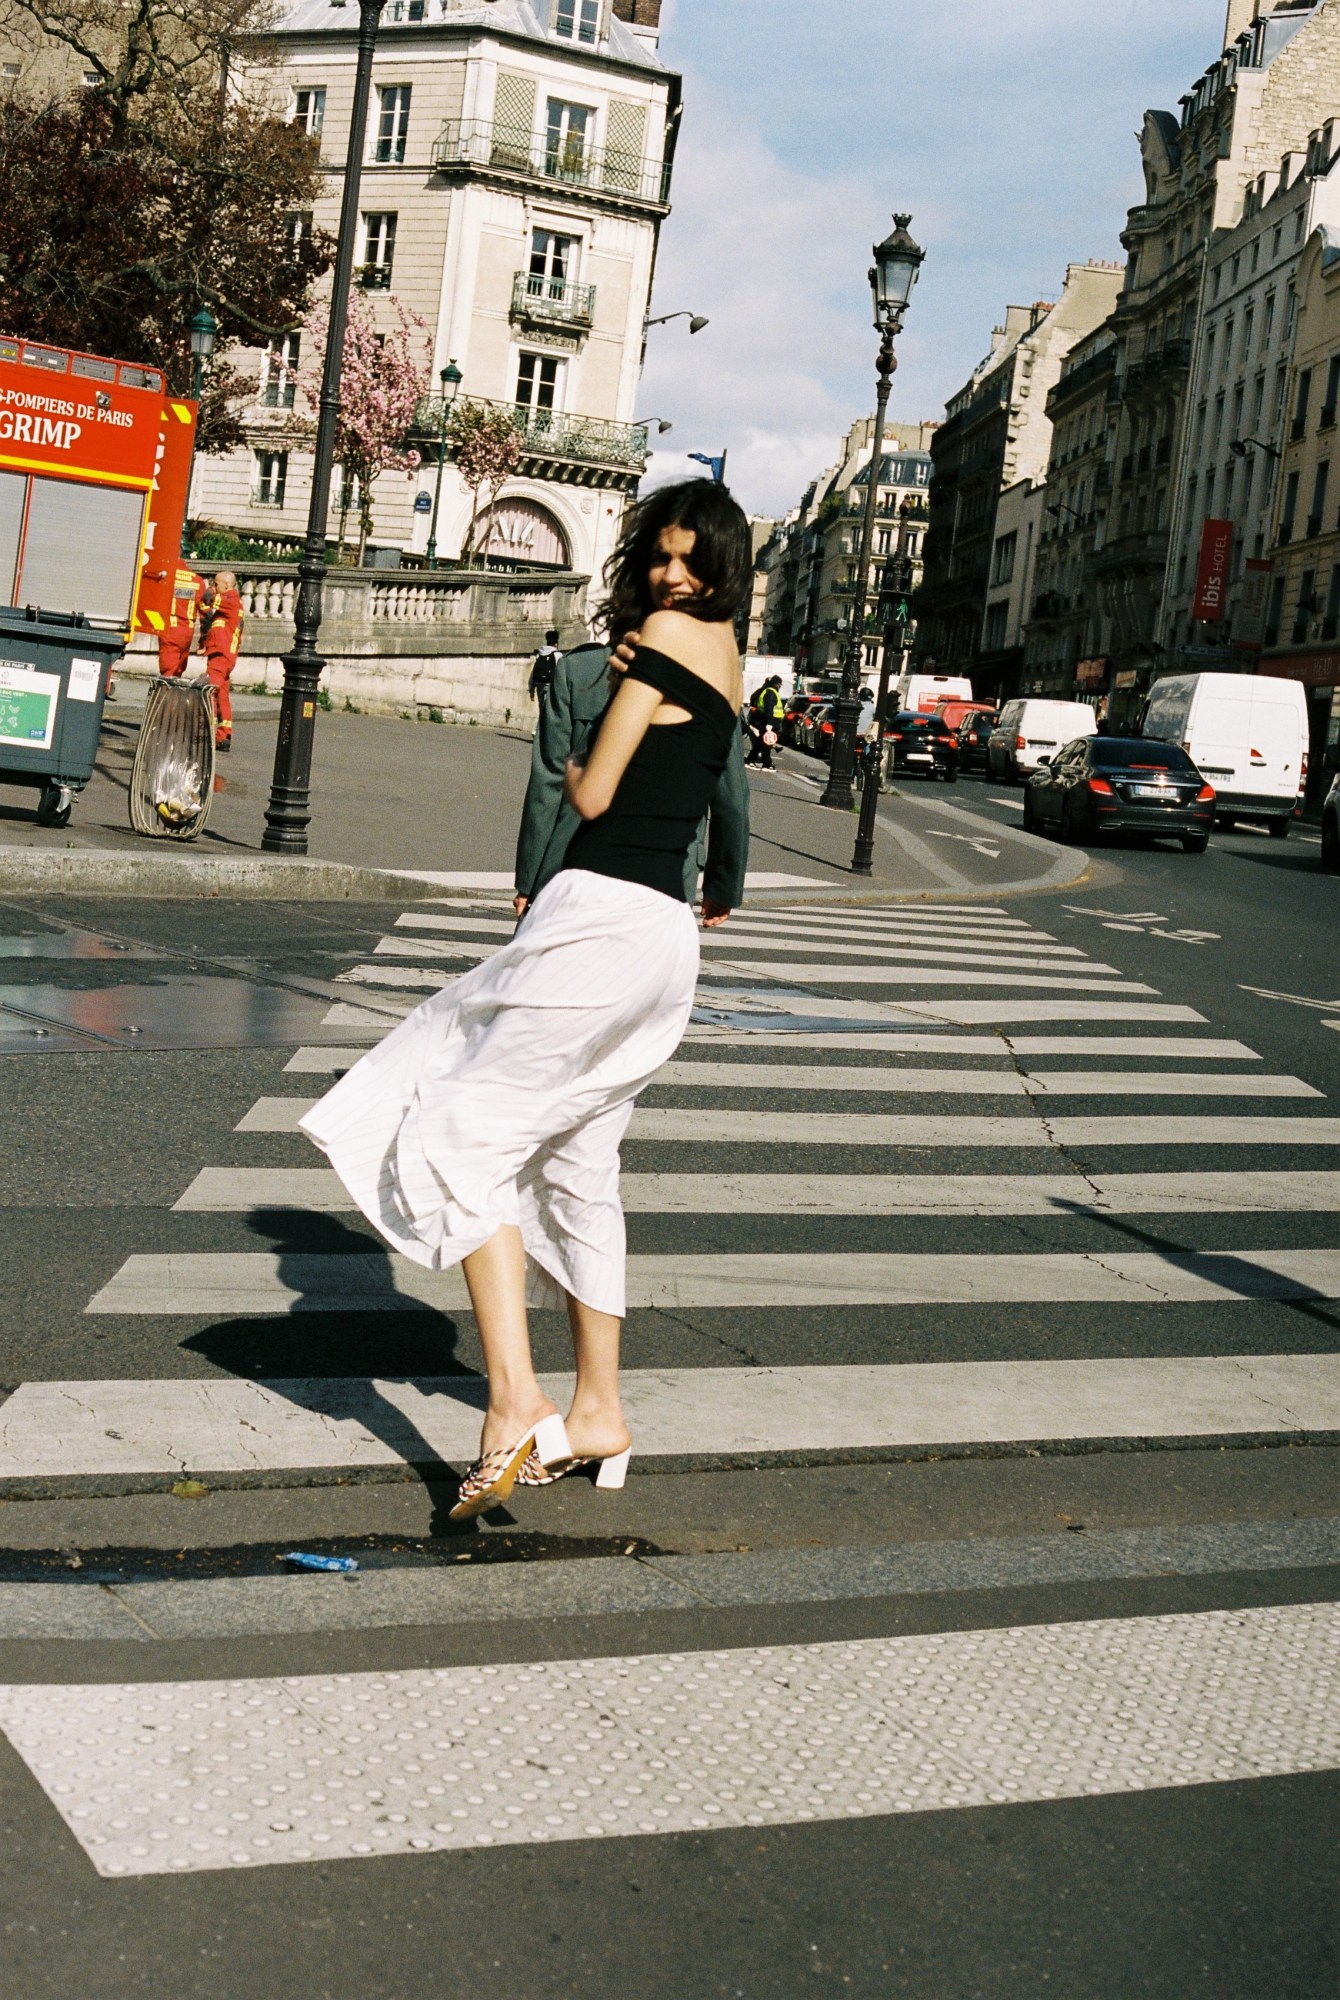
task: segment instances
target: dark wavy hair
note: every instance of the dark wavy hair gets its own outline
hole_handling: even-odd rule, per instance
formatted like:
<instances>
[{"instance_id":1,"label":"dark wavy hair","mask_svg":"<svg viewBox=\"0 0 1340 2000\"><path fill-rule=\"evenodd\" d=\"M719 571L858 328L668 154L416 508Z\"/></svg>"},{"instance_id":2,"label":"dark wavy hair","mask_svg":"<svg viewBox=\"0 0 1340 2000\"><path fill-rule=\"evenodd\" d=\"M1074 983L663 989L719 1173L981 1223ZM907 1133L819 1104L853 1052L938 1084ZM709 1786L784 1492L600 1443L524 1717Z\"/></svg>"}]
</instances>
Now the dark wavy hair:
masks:
<instances>
[{"instance_id":1,"label":"dark wavy hair","mask_svg":"<svg viewBox=\"0 0 1340 2000\"><path fill-rule=\"evenodd\" d=\"M689 565L704 587L703 595L676 606L690 615L714 622L732 622L752 593L752 555L750 526L742 509L723 485L709 479L693 479L657 488L633 508L603 574L607 593L596 614L612 641L637 628L655 608L650 594L649 569L659 536L667 527L692 531L696 537Z\"/></svg>"}]
</instances>

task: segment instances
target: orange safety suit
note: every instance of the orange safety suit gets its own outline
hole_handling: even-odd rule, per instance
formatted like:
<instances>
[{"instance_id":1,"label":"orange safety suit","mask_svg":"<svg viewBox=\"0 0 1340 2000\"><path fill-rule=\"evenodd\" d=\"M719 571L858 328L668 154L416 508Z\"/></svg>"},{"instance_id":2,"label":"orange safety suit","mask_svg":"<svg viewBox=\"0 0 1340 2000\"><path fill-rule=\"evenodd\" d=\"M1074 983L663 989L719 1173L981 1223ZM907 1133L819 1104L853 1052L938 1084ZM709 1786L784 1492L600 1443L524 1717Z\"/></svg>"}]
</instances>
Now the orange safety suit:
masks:
<instances>
[{"instance_id":1,"label":"orange safety suit","mask_svg":"<svg viewBox=\"0 0 1340 2000\"><path fill-rule=\"evenodd\" d=\"M206 616L204 641L209 684L214 688L217 716L216 742L222 747L231 747L232 721L229 681L238 656L244 625L244 615L239 591L234 587L221 593Z\"/></svg>"},{"instance_id":2,"label":"orange safety suit","mask_svg":"<svg viewBox=\"0 0 1340 2000\"><path fill-rule=\"evenodd\" d=\"M202 607L208 587L204 578L186 566L179 564L176 570L171 621L158 639L159 671L164 677L180 677L183 673L195 638L197 617Z\"/></svg>"}]
</instances>

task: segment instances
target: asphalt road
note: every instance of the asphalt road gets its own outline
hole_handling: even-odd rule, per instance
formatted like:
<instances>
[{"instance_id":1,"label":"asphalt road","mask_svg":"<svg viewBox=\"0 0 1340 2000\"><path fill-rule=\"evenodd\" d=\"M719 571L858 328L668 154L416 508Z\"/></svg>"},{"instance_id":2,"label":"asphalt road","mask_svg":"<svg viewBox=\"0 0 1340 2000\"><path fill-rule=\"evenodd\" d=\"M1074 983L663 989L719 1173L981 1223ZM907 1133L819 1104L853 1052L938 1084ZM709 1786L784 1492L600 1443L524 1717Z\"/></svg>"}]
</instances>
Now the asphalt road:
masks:
<instances>
[{"instance_id":1,"label":"asphalt road","mask_svg":"<svg viewBox=\"0 0 1340 2000\"><path fill-rule=\"evenodd\" d=\"M1340 1302L1332 1118L1340 1089L1340 893L1310 844L1234 834L1209 850L1101 849L1080 887L1022 898L751 913L706 954L701 1018L682 1060L737 1065L741 1079L656 1084L624 1155L637 1305L626 1333L646 1449L640 1473L612 1500L578 1480L521 1496L465 1537L445 1531L452 1439L467 1434L479 1352L469 1313L407 1296L369 1228L306 1176L324 1163L262 1103L318 1094L340 1048L376 1034L358 1009L401 1009L396 972L467 969L449 949L409 958L405 943L490 947L495 911L443 907L444 937L395 924L395 907L10 899L0 906L8 1236L0 1277L0 1718L4 1987L24 2000L190 1991L206 2000L405 2000L417 1992L699 1996L1314 1996L1336 1989L1334 1704L1317 1706L1336 1648L1309 1633L1337 1596L1340 1433L1330 1369ZM948 799L989 880L988 830L1018 823L1017 796L968 780ZM283 1578L292 1546L358 1553L358 1580ZM429 1379L459 1416L441 1433L398 1388ZM431 1761L461 1739L483 1759L433 1793ZM859 1093L784 1072L887 1067ZM565 1367L562 1321L536 1316L541 1367ZM491 1723L459 1724L484 1689L503 1690ZM99 1689L151 1690L129 1722ZM924 1118L902 1141L859 1119ZM338 1290L357 1257L377 1297ZM898 1176L939 1191L899 1210ZM702 1302L728 1268L734 1302ZM348 1724L310 1720L348 1696ZM1294 1387L1256 1393L1273 1364Z\"/></svg>"}]
</instances>

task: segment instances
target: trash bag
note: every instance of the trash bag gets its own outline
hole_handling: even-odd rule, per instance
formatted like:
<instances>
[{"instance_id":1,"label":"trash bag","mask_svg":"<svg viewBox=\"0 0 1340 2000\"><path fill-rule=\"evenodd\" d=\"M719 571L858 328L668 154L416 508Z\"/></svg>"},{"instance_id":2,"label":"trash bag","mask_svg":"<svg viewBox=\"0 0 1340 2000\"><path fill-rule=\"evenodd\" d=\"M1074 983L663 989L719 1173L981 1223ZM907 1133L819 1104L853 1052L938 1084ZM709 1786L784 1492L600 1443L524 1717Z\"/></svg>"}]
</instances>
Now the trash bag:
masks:
<instances>
[{"instance_id":1,"label":"trash bag","mask_svg":"<svg viewBox=\"0 0 1340 2000\"><path fill-rule=\"evenodd\" d=\"M134 831L147 837L190 841L197 838L207 822L213 795L215 764L215 711L213 691L208 683L161 676L150 684L129 783L129 816Z\"/></svg>"}]
</instances>

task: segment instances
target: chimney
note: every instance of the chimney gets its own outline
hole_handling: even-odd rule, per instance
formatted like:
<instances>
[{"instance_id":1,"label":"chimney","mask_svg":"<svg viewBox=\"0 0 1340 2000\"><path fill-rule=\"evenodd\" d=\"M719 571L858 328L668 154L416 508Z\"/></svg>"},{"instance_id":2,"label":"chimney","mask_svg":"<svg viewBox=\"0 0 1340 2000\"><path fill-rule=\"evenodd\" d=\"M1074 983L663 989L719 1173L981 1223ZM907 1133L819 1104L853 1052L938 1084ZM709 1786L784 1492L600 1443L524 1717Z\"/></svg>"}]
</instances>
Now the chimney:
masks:
<instances>
[{"instance_id":1,"label":"chimney","mask_svg":"<svg viewBox=\"0 0 1340 2000\"><path fill-rule=\"evenodd\" d=\"M1261 11L1261 0L1227 0L1227 7L1223 46L1225 50L1229 49L1243 33L1250 29Z\"/></svg>"},{"instance_id":2,"label":"chimney","mask_svg":"<svg viewBox=\"0 0 1340 2000\"><path fill-rule=\"evenodd\" d=\"M659 31L662 0L613 0L613 12L620 19L636 29L646 29L653 35Z\"/></svg>"}]
</instances>

